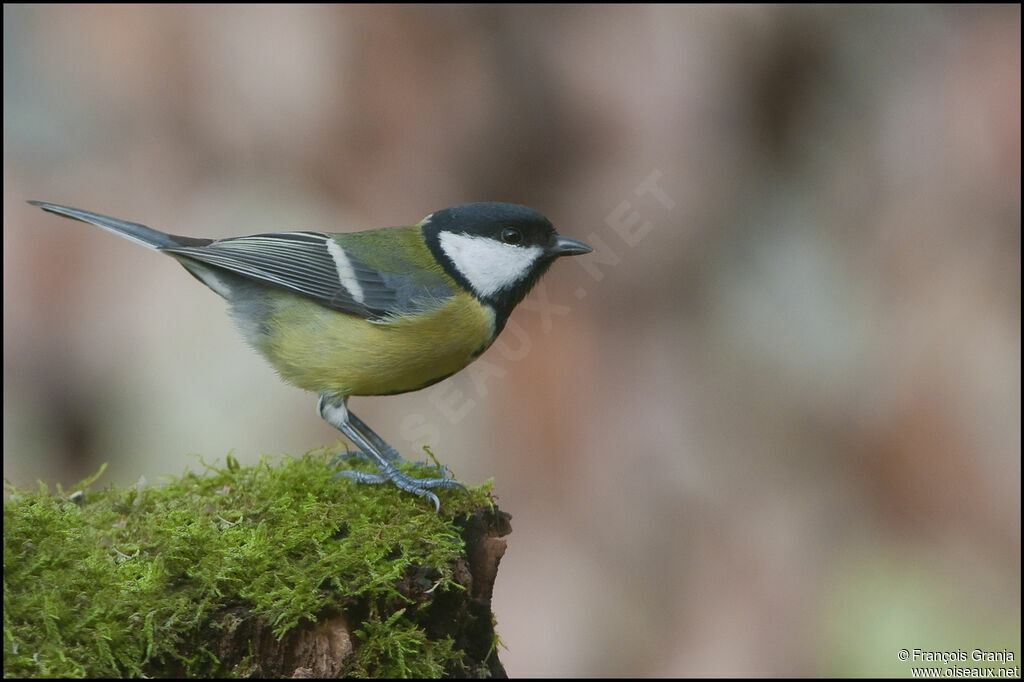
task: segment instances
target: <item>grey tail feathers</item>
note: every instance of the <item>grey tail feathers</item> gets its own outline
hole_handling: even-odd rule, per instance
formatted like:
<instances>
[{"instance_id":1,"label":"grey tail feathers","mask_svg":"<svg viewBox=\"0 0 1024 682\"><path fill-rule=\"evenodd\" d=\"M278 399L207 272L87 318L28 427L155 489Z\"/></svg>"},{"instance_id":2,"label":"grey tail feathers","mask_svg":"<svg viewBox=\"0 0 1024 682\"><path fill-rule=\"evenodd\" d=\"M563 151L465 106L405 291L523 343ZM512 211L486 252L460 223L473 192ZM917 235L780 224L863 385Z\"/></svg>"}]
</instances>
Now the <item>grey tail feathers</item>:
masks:
<instances>
[{"instance_id":1,"label":"grey tail feathers","mask_svg":"<svg viewBox=\"0 0 1024 682\"><path fill-rule=\"evenodd\" d=\"M209 244L212 240L206 239L197 239L172 235L158 231L141 224L121 220L84 210L51 203L30 200L29 203L50 212L70 218L95 225L151 249L159 249L186 245L195 246Z\"/></svg>"}]
</instances>

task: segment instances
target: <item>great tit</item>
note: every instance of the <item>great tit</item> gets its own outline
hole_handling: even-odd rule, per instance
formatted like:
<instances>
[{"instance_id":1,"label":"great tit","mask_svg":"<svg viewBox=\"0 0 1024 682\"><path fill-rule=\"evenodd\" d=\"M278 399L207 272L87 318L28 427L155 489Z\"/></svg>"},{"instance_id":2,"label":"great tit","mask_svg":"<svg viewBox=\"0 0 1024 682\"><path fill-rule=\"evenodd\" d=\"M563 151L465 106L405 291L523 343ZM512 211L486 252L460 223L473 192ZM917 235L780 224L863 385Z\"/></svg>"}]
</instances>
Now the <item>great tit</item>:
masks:
<instances>
[{"instance_id":1,"label":"great tit","mask_svg":"<svg viewBox=\"0 0 1024 682\"><path fill-rule=\"evenodd\" d=\"M374 484L390 481L402 490L428 498L439 510L439 500L431 490L462 486L443 471L440 478L414 478L396 469L402 456L347 408L348 397L396 394L425 388L459 371L483 353L502 330L510 314L556 258L593 251L587 244L558 235L550 222L538 212L521 205L493 202L471 203L434 212L415 225L348 233L282 232L213 240L178 236L84 210L43 202L29 201L47 211L92 224L175 258L184 268L228 302L231 313L247 342L263 355L286 381L319 394L319 415L345 435L377 466L378 474L342 470L333 476Z\"/></svg>"}]
</instances>

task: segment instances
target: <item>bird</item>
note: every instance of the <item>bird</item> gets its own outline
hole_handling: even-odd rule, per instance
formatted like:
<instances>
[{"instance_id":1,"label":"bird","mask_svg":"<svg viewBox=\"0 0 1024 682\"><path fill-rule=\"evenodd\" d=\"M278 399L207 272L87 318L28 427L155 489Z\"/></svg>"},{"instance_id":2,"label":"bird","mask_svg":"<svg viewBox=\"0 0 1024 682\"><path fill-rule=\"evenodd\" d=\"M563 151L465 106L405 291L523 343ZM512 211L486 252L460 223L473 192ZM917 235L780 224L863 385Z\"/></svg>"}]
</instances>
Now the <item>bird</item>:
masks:
<instances>
[{"instance_id":1,"label":"bird","mask_svg":"<svg viewBox=\"0 0 1024 682\"><path fill-rule=\"evenodd\" d=\"M27 202L60 216L89 223L176 259L188 272L228 302L230 314L247 342L260 353L286 382L318 394L318 414L358 447L357 455L371 460L379 472L339 471L332 478L347 478L361 484L391 483L403 491L429 499L438 513L441 503L432 490L465 487L442 470L439 477L414 477L399 470L403 457L348 408L349 397L390 395L420 390L451 376L478 358L500 334L510 314L557 258L592 252L590 245L558 234L551 222L536 210L517 204L498 202L469 203L435 211L416 224L341 233L309 231L278 232L217 239L178 236L135 223L68 206L35 200Z\"/></svg>"}]
</instances>

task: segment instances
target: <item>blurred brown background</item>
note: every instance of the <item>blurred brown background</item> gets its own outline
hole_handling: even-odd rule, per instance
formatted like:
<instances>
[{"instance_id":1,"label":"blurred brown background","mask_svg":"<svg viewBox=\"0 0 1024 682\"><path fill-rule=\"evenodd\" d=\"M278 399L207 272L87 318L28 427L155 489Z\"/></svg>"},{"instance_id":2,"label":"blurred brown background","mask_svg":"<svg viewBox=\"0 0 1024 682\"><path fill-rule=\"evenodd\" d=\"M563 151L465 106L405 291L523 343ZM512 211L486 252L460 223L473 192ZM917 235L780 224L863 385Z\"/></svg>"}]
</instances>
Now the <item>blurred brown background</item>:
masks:
<instances>
[{"instance_id":1,"label":"blurred brown background","mask_svg":"<svg viewBox=\"0 0 1024 682\"><path fill-rule=\"evenodd\" d=\"M441 207L482 199L525 203L547 214L565 235L592 242L598 253L557 263L480 364L427 391L383 399L353 398L353 409L410 458L426 443L464 481L491 478L514 527L493 602L510 675L908 675L898 650L1011 649L1020 662L1021 530L1020 236L1021 232L1021 7L738 7L4 6L4 476L19 486L74 482L110 461L104 481L126 484L202 467L188 453L253 462L262 454L301 453L339 437L316 416L315 397L281 383L233 329L222 302L170 260L86 225L66 221L24 204L27 198L70 204L186 235L216 237L286 229L344 231L412 222Z\"/></svg>"}]
</instances>

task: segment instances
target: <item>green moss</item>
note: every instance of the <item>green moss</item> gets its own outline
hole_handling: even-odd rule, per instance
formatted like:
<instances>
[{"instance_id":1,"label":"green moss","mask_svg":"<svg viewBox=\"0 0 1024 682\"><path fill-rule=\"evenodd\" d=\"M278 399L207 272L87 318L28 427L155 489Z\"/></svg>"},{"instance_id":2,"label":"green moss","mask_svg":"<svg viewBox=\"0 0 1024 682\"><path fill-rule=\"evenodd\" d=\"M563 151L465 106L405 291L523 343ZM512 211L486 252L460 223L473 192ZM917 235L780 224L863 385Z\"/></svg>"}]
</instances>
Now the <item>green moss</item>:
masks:
<instances>
[{"instance_id":1,"label":"green moss","mask_svg":"<svg viewBox=\"0 0 1024 682\"><path fill-rule=\"evenodd\" d=\"M445 662L453 660L453 640L447 637L437 641L430 641L422 630L407 622L401 621L406 609L400 609L383 622L374 614L355 634L363 643L357 656L353 673L370 678L437 678L442 676Z\"/></svg>"},{"instance_id":2,"label":"green moss","mask_svg":"<svg viewBox=\"0 0 1024 682\"><path fill-rule=\"evenodd\" d=\"M362 608L366 617L357 632L355 674L421 676L459 668L459 653L448 638L430 639L422 626L425 601L412 599L400 586L414 575L439 594L462 589L452 574L464 550L455 521L488 504L490 484L466 492L454 490L443 493L440 515L427 501L386 486L359 486L347 481L331 481L325 465L331 454L324 448L297 458L281 457L272 468L267 457L254 467L242 467L229 455L223 468L206 465L202 474L189 473L163 486L91 491L87 480L74 495L50 494L42 483L35 493L9 488L4 507L4 676L90 677L155 675L244 675L251 667L247 659L225 663L203 645L213 632L233 629L240 617L261 619L279 639L301 623L329 613Z\"/></svg>"}]
</instances>

